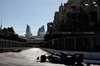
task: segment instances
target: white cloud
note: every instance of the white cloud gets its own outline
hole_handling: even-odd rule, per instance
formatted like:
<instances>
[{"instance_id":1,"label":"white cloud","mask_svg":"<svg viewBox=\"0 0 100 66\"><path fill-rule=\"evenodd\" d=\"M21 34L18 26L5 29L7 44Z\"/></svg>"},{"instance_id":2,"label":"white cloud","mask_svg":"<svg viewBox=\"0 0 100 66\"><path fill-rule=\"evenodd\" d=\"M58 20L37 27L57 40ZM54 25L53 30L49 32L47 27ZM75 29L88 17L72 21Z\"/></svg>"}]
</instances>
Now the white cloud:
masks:
<instances>
[{"instance_id":1,"label":"white cloud","mask_svg":"<svg viewBox=\"0 0 100 66\"><path fill-rule=\"evenodd\" d=\"M34 36L37 36L37 32L32 32L33 37Z\"/></svg>"},{"instance_id":2,"label":"white cloud","mask_svg":"<svg viewBox=\"0 0 100 66\"><path fill-rule=\"evenodd\" d=\"M15 33L21 36L25 36L26 32L24 31L18 31ZM33 36L37 36L37 32L31 32Z\"/></svg>"},{"instance_id":3,"label":"white cloud","mask_svg":"<svg viewBox=\"0 0 100 66\"><path fill-rule=\"evenodd\" d=\"M23 31L18 31L15 33L21 36L25 36L25 32Z\"/></svg>"}]
</instances>

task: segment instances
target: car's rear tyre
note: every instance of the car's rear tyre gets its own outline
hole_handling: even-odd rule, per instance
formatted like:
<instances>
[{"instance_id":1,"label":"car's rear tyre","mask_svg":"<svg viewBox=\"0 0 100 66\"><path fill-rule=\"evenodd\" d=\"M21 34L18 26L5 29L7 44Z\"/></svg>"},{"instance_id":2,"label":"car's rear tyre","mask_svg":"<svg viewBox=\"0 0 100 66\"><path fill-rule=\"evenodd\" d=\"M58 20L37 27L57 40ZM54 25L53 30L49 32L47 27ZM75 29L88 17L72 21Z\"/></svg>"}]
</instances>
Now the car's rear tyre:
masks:
<instances>
[{"instance_id":1,"label":"car's rear tyre","mask_svg":"<svg viewBox=\"0 0 100 66\"><path fill-rule=\"evenodd\" d=\"M45 55L41 55L41 62L45 62L46 60L46 56Z\"/></svg>"},{"instance_id":2,"label":"car's rear tyre","mask_svg":"<svg viewBox=\"0 0 100 66\"><path fill-rule=\"evenodd\" d=\"M75 54L76 58L76 60L77 64L81 64L83 61L83 59L84 55L80 53L81 54Z\"/></svg>"},{"instance_id":3,"label":"car's rear tyre","mask_svg":"<svg viewBox=\"0 0 100 66\"><path fill-rule=\"evenodd\" d=\"M75 63L74 57L70 55L69 55L65 57L64 61L65 65L74 65Z\"/></svg>"}]
</instances>

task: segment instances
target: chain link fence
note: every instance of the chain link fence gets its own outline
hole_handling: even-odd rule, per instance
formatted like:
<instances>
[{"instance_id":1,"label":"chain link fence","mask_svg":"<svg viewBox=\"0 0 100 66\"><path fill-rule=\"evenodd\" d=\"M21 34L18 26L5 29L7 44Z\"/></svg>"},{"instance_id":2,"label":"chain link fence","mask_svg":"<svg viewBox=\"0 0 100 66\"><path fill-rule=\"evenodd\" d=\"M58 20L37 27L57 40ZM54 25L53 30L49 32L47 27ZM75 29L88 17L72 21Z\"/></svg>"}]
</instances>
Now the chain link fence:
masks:
<instances>
[{"instance_id":1,"label":"chain link fence","mask_svg":"<svg viewBox=\"0 0 100 66\"><path fill-rule=\"evenodd\" d=\"M32 47L30 45L24 42L14 41L10 40L0 39L0 49L6 49L10 48L8 49L15 48L28 47Z\"/></svg>"},{"instance_id":2,"label":"chain link fence","mask_svg":"<svg viewBox=\"0 0 100 66\"><path fill-rule=\"evenodd\" d=\"M94 35L92 36L79 36L71 37L61 38L53 39L47 42L42 46L45 48L47 48L59 50L72 51L77 51L90 52L100 52L100 35Z\"/></svg>"}]
</instances>

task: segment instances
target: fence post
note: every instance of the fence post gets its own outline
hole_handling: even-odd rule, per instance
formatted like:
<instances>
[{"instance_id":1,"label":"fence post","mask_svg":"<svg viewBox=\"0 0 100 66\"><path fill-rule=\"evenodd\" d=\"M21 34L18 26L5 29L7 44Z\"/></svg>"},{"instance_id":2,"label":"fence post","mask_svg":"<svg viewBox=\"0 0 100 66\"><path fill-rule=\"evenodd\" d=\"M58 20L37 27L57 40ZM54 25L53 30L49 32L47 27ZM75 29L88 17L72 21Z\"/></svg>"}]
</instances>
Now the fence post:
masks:
<instances>
[{"instance_id":1,"label":"fence post","mask_svg":"<svg viewBox=\"0 0 100 66\"><path fill-rule=\"evenodd\" d=\"M65 37L64 39L64 51L66 46L65 41Z\"/></svg>"},{"instance_id":2,"label":"fence post","mask_svg":"<svg viewBox=\"0 0 100 66\"><path fill-rule=\"evenodd\" d=\"M0 38L0 48L2 48L2 43Z\"/></svg>"},{"instance_id":3,"label":"fence post","mask_svg":"<svg viewBox=\"0 0 100 66\"><path fill-rule=\"evenodd\" d=\"M76 52L76 37L74 37L74 49Z\"/></svg>"},{"instance_id":4,"label":"fence post","mask_svg":"<svg viewBox=\"0 0 100 66\"><path fill-rule=\"evenodd\" d=\"M93 50L93 46L92 37L90 35L90 52L94 51Z\"/></svg>"},{"instance_id":5,"label":"fence post","mask_svg":"<svg viewBox=\"0 0 100 66\"><path fill-rule=\"evenodd\" d=\"M59 48L59 39L57 39L57 51Z\"/></svg>"},{"instance_id":6,"label":"fence post","mask_svg":"<svg viewBox=\"0 0 100 66\"><path fill-rule=\"evenodd\" d=\"M93 47L92 36L90 36L90 58L92 58L92 53L91 52L93 51Z\"/></svg>"}]
</instances>

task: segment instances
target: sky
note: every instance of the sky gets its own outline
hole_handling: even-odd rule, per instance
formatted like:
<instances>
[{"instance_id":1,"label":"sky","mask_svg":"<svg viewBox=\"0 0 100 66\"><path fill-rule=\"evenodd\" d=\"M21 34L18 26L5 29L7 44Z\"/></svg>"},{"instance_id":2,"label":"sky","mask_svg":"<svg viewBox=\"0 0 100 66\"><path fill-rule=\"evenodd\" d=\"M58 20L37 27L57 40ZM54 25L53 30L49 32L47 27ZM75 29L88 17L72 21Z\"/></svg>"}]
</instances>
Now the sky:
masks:
<instances>
[{"instance_id":1,"label":"sky","mask_svg":"<svg viewBox=\"0 0 100 66\"><path fill-rule=\"evenodd\" d=\"M5 28L12 27L13 27L16 33L17 34L21 36L24 36L26 31L26 28L27 24L30 26L32 34L33 34L33 36L37 35L37 32L40 27L44 25L45 27L45 32L47 29L47 23L52 22L53 22L54 18L54 15L56 11L59 11L59 7L61 4L61 3L65 4L63 3L67 3L67 0L0 0L0 25L2 21L2 28L7 27Z\"/></svg>"}]
</instances>

